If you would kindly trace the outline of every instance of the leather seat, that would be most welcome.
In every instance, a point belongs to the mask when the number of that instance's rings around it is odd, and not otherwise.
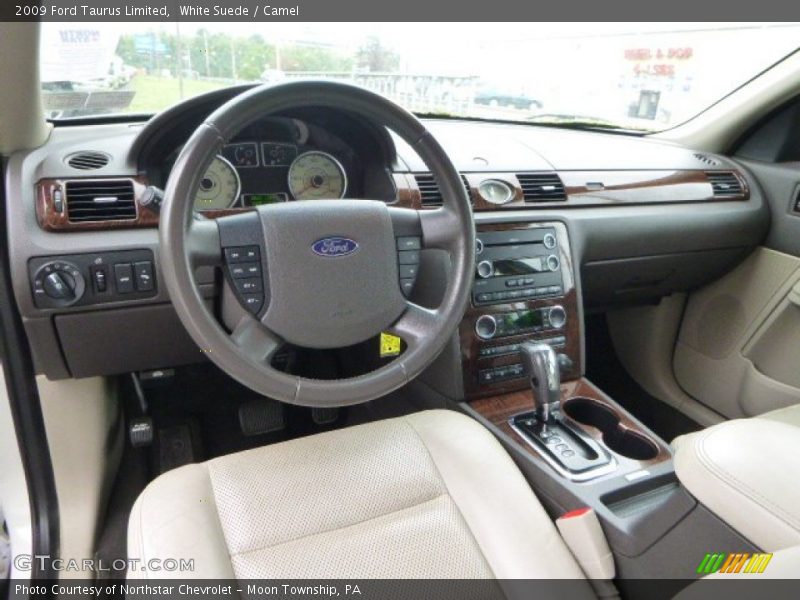
[[[169,577],[204,578],[584,578],[581,570],[513,461],[489,432],[472,419],[453,411],[435,410],[306,437],[178,468],[157,478],[140,494],[129,519],[129,558],[137,559],[192,558],[195,562],[195,571],[168,573]],[[148,572],[130,571],[133,578],[148,577]]]
[[[771,552],[800,545],[800,479],[797,474],[800,457],[800,405],[777,410],[752,418],[727,421],[698,432],[678,437],[673,443],[675,450],[674,463],[677,476],[690,493],[719,517],[760,549]]]

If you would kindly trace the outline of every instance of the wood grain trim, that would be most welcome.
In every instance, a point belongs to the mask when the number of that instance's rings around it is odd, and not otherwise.
[[[720,169],[716,171],[733,173],[740,182],[743,192],[740,196],[722,198],[713,196],[712,189],[704,170],[669,170],[561,171],[557,173],[561,178],[568,197],[567,201],[525,202],[520,184],[516,173],[498,172],[464,173],[469,185],[473,210],[477,212],[562,207],[576,207],[695,202],[744,201],[750,199],[750,190],[746,180],[738,170]],[[398,190],[398,206],[417,209],[428,208],[422,206],[418,187],[412,174],[395,173],[395,180]],[[510,185],[514,193],[513,201],[501,206],[493,204],[482,197],[478,189],[481,182],[488,179],[498,179]]]
[[[139,200],[148,184],[147,179],[143,176],[130,177],[43,179],[37,182],[35,190],[36,198],[36,212],[38,224],[46,231],[77,231],[145,228],[157,227],[159,223],[159,213],[141,204]],[[66,205],[61,213],[57,212],[54,205],[54,192],[59,189],[65,198],[66,182],[75,181],[115,181],[124,180],[133,182],[137,215],[135,219],[101,221],[93,222],[70,222],[67,216]],[[204,216],[212,219],[248,211],[255,209],[252,207],[236,208],[201,211]]]
[[[552,337],[563,334],[566,338],[566,347],[557,349],[559,353],[565,353],[573,363],[572,368],[562,373],[564,381],[580,378],[582,374],[581,351],[581,324],[578,308],[578,299],[568,235],[565,224],[557,222],[540,222],[536,223],[487,224],[480,227],[478,232],[550,227],[555,228],[563,277],[564,295],[560,297],[525,300],[476,307],[470,302],[459,327],[464,392],[467,400],[485,396],[494,396],[498,394],[528,388],[525,378],[508,380],[488,385],[478,385],[479,370],[521,362],[516,354],[493,357],[479,357],[480,346],[513,344],[526,340]],[[556,305],[562,305],[568,315],[564,329],[544,331],[540,333],[505,337],[488,342],[480,339],[475,332],[475,321],[482,315],[508,312],[517,310],[541,308]]]
[[[656,446],[658,451],[655,457],[649,460],[636,460],[614,453],[621,467],[613,476],[644,469],[648,467],[671,459],[671,452],[664,441],[643,429],[626,411],[588,380],[583,378],[562,384],[562,405],[574,398],[586,398],[599,403],[613,411],[620,419],[619,427],[624,430],[629,430],[647,438]],[[533,409],[532,391],[527,390],[474,400],[469,403],[470,407],[510,437],[538,461],[545,462],[510,426],[508,421],[513,416]],[[602,434],[597,428],[572,421],[594,439],[602,444]]]
[[[122,229],[127,228],[157,227],[159,218],[158,213],[140,204],[139,200],[148,184],[146,179],[142,176],[134,177],[80,178],[56,179],[43,179],[37,182],[35,189],[36,201],[36,215],[40,226],[47,231],[76,231]],[[136,206],[136,219],[114,220],[91,222],[72,222],[68,219],[66,207],[66,181],[110,181],[128,180],[133,183]],[[62,212],[57,212],[54,205],[54,194],[55,190],[60,190],[64,199],[64,208]]]

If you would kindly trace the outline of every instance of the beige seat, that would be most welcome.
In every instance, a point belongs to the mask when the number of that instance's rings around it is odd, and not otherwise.
[[[675,450],[674,463],[678,478],[694,497],[760,549],[771,552],[800,545],[800,478],[797,471],[800,466],[800,405],[773,411],[754,418],[728,421],[698,432],[679,437],[673,443]]]
[[[474,420],[453,411],[436,410],[326,433],[222,457],[170,471],[149,484],[136,502],[129,523],[129,556],[136,559],[194,558],[195,572],[169,573],[168,577],[207,578],[583,578],[583,573],[514,463],[491,434]],[[133,570],[129,575],[136,578],[164,575]]]

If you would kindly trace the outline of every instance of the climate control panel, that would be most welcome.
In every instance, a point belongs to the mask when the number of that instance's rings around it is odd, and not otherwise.
[[[537,333],[547,330],[563,329],[567,319],[567,314],[563,307],[558,305],[529,310],[524,310],[495,314],[484,314],[478,317],[475,322],[475,334],[483,340],[489,340],[498,337],[504,337],[532,333]]]

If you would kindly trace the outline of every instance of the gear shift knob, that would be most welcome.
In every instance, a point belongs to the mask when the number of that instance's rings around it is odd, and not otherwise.
[[[549,344],[538,342],[526,342],[521,345],[520,351],[523,363],[530,380],[533,391],[533,396],[536,415],[542,423],[549,421],[552,413],[559,405],[561,396],[560,383],[560,369],[556,353]]]

